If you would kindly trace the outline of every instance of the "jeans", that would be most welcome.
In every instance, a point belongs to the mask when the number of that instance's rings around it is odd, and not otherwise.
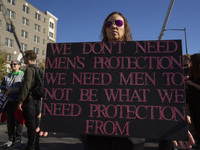
[[[6,106],[5,111],[6,116],[7,120],[7,126],[9,141],[11,141],[15,142],[17,140],[21,140],[21,138],[23,134],[23,125],[18,122],[15,117],[15,111],[17,108],[17,106],[18,102],[16,101],[9,101]]]
[[[26,148],[28,150],[32,150],[39,149],[39,135],[40,134],[36,133],[36,129],[39,125],[39,121],[38,116],[40,112],[40,106],[41,100],[30,99],[26,99],[23,104],[23,113],[25,121],[25,124],[27,128],[28,138],[28,144]]]

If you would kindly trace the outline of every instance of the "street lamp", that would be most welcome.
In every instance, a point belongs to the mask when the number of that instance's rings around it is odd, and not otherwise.
[[[184,31],[185,35],[185,44],[186,50],[186,54],[188,54],[187,45],[187,39],[186,32],[186,28],[182,29],[165,29],[164,31],[172,30],[177,31]]]

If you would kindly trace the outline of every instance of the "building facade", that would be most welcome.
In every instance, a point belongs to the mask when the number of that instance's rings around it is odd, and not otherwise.
[[[38,56],[37,62],[45,60],[46,53],[47,43],[55,43],[56,41],[57,21],[58,19],[48,11],[44,12],[41,11],[25,0],[0,0],[0,50],[5,50],[8,54],[8,59],[7,57],[8,62],[12,60],[22,60],[23,56],[23,52],[27,50],[34,50]]]

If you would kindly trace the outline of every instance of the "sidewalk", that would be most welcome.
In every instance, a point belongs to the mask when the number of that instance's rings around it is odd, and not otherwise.
[[[40,146],[41,150],[82,150],[83,148],[82,143],[79,136],[77,135],[70,135],[62,133],[58,133],[55,135],[54,135],[50,133],[48,137],[47,138],[41,137],[40,140]],[[0,123],[0,150],[4,150],[1,148],[4,143],[7,142],[8,138],[7,133],[7,128],[5,122],[4,124]],[[22,140],[23,138],[23,145],[19,148],[15,148],[11,147],[6,149],[7,150],[22,150],[25,148],[27,141],[27,135],[26,128],[24,125],[24,134]]]
[[[40,140],[40,146],[41,150],[83,150],[83,147],[81,139],[79,135],[75,135],[62,133],[58,133],[55,135],[52,134],[54,133],[50,133],[47,138],[41,137]],[[1,147],[4,143],[8,140],[6,123],[0,123],[0,146],[0,150],[4,150]],[[157,143],[154,141],[147,141],[145,144],[145,146],[144,150],[157,150],[158,148],[158,143]],[[11,147],[5,150],[22,150],[25,148],[27,141],[27,134],[26,127],[24,126],[23,145],[19,148],[15,148]]]

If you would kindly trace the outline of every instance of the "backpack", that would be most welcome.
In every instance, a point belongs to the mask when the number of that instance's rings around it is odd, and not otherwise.
[[[32,97],[37,100],[39,100],[43,97],[44,85],[44,73],[41,69],[37,67],[33,67],[35,70],[35,81],[32,87]]]

